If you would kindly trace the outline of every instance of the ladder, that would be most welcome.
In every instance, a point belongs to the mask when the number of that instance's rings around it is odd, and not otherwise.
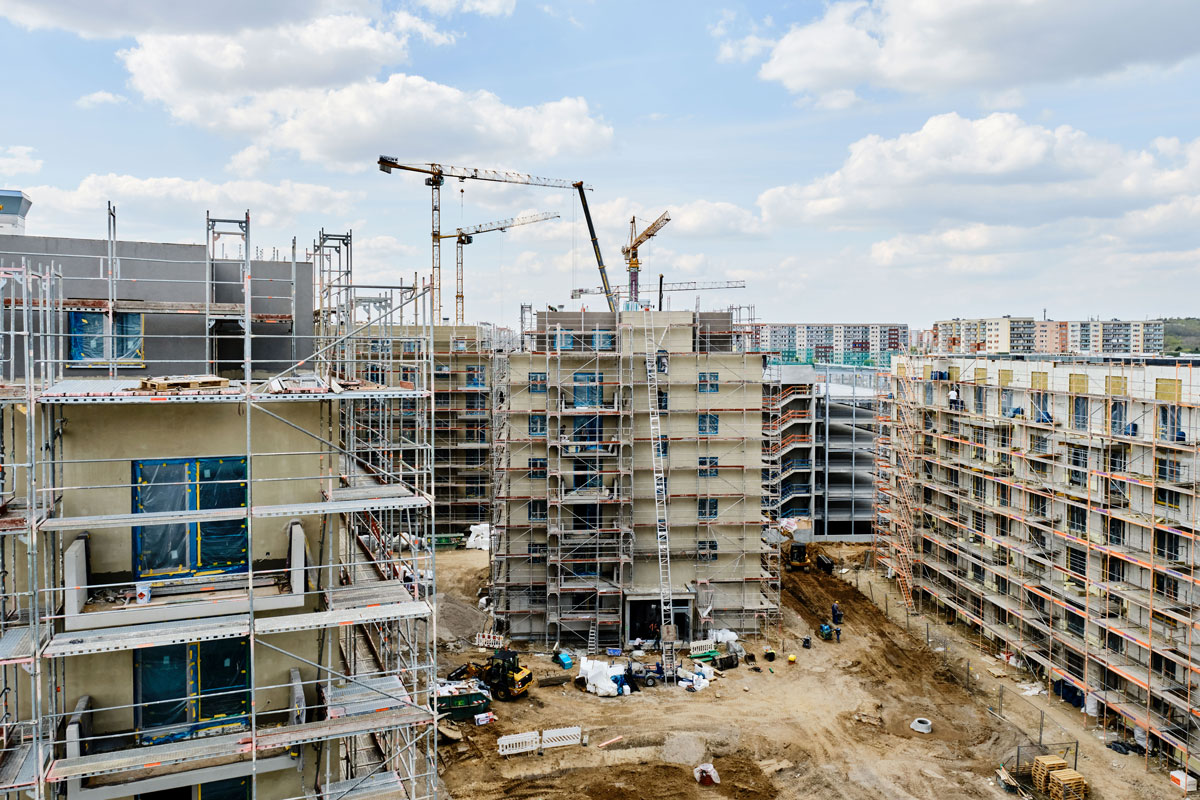
[[[592,622],[589,629],[587,648],[588,655],[596,655],[599,651],[599,633],[597,623]]]
[[[647,309],[644,313],[645,355],[651,448],[651,457],[654,476],[654,488],[660,607],[660,637],[662,641],[662,662],[666,682],[671,683],[675,682],[676,662],[673,609],[670,567],[669,530],[667,510],[666,481],[663,461],[662,430],[658,404],[657,357],[657,347],[654,340],[653,313]]]

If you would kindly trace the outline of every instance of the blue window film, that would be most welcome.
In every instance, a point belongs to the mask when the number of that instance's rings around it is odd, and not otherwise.
[[[548,460],[545,458],[531,458],[528,460],[529,472],[530,479],[545,479],[547,475]]]
[[[547,374],[544,372],[529,372],[529,391],[532,393],[540,393],[545,394],[547,391]]]
[[[135,573],[138,578],[157,576],[182,576],[215,572],[243,572],[248,564],[246,518],[239,519],[133,526],[133,537]],[[247,500],[246,463],[244,458],[206,458],[202,459],[171,459],[133,462],[133,514],[245,508]]]
[[[69,358],[72,362],[106,361],[106,334],[108,319],[106,314],[98,312],[68,312]],[[143,358],[143,319],[141,314],[116,312],[113,316],[112,331],[112,358],[118,361],[141,362]]]
[[[718,500],[715,498],[700,498],[698,501],[698,515],[700,519],[715,519],[718,515]]]
[[[716,435],[719,431],[719,417],[715,414],[698,414],[698,433],[701,435]]]
[[[543,414],[531,414],[529,418],[529,434],[531,437],[546,436],[547,432],[547,417]]]
[[[603,386],[599,384],[603,383],[603,374],[595,372],[574,373],[573,380],[574,385],[573,390],[575,407],[594,407],[603,405]]]
[[[699,457],[699,477],[717,477],[718,457]]]

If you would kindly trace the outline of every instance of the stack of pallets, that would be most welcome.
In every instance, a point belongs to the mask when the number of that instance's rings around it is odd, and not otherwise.
[[[1079,773],[1072,769],[1061,769],[1049,773],[1048,779],[1049,795],[1052,800],[1085,800],[1088,794],[1088,787],[1085,778]]]
[[[1035,758],[1032,770],[1033,785],[1040,792],[1048,792],[1048,777],[1055,771],[1064,770],[1068,768],[1067,762],[1060,757],[1052,755],[1043,755]]]

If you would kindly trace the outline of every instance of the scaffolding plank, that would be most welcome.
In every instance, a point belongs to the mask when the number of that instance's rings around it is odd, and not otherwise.
[[[332,609],[354,608],[372,604],[405,602],[413,599],[412,589],[400,580],[386,581],[376,579],[367,585],[358,586],[354,585],[339,587],[327,593],[327,604]]]
[[[3,761],[0,765],[0,790],[6,791],[15,788],[34,785],[37,781],[37,767],[34,746],[30,744],[20,744],[5,752]]]
[[[49,783],[148,768],[224,755],[271,750],[377,730],[413,725],[429,725],[434,717],[426,708],[404,707],[330,720],[259,729],[253,748],[250,731],[204,737],[105,753],[89,754],[74,758],[61,758],[53,761],[47,776]]]
[[[45,648],[42,655],[47,658],[68,657],[103,652],[110,652],[185,643],[242,637],[249,635],[249,615],[240,614],[188,620],[115,627],[56,634]]]
[[[248,517],[263,518],[351,513],[360,511],[427,507],[430,503],[426,498],[418,496],[377,496],[355,499],[257,506],[248,509],[240,508],[82,516],[45,519],[39,526],[42,530],[69,531],[168,524],[184,522],[200,522],[244,519]]]
[[[250,634],[250,615],[240,614],[188,620],[106,628],[56,634],[41,654],[47,658],[68,657],[103,652],[111,652],[174,644],[242,637]],[[376,604],[332,610],[258,618],[253,628],[256,634],[263,635],[361,623],[430,616],[431,612],[428,602],[420,601],[382,603],[376,598]]]
[[[168,524],[182,522],[199,522],[244,519],[247,515],[245,508],[239,509],[217,509],[194,511],[180,511],[100,515],[54,518],[44,520],[39,526],[44,530],[66,531]]]
[[[256,620],[255,631],[259,634],[268,634],[311,629],[322,627],[383,621],[395,619],[429,617],[432,613],[429,604],[423,600],[397,603],[388,603],[358,608],[334,610],[279,616]]]
[[[368,798],[375,800],[405,800],[409,797],[397,772],[381,772],[364,778],[357,778],[334,782],[322,788],[322,800],[364,800]]]
[[[0,637],[0,665],[7,665],[32,660],[33,652],[31,634],[28,628],[21,626],[7,629]]]

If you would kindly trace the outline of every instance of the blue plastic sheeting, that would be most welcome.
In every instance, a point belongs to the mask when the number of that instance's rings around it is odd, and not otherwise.
[[[242,519],[140,526],[134,526],[134,560],[138,578],[246,571],[248,565],[246,520]],[[140,513],[245,508],[247,500],[246,458],[207,458],[203,459],[169,459],[133,462],[133,512]]]
[[[100,312],[70,312],[68,316],[70,351],[69,358],[73,361],[95,361],[106,360],[106,333],[108,321],[107,314]],[[113,316],[112,344],[113,360],[139,362],[143,359],[143,319],[141,314],[117,312]]]

